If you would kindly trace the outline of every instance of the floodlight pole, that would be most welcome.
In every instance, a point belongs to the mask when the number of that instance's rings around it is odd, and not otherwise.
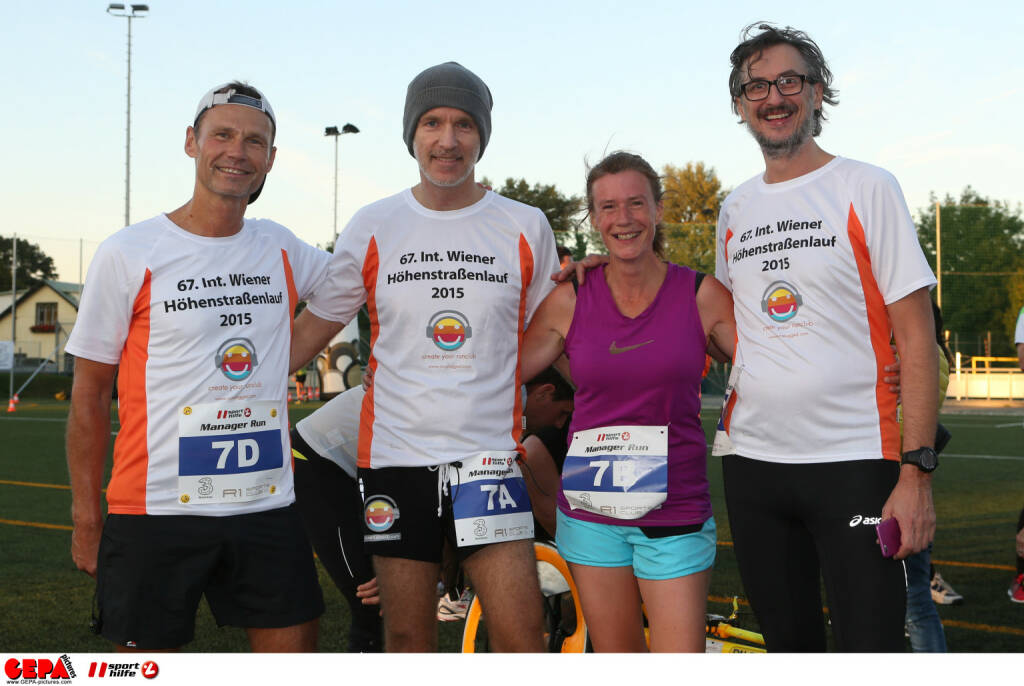
[[[11,367],[9,381],[9,399],[13,399],[14,391],[14,378],[16,362],[16,292],[17,244],[17,236],[15,232],[12,236],[12,251],[11,274],[12,281],[11,290],[11,331],[12,351]]]
[[[351,133],[359,133],[359,129],[351,123],[347,123],[339,130],[337,126],[330,126],[325,128],[325,136],[330,136],[334,138],[334,200],[333,215],[332,246],[336,241],[338,234],[337,226],[338,204],[338,139],[341,135]]]
[[[143,18],[149,11],[148,5],[136,4],[125,5],[120,3],[111,3],[107,9],[107,13],[117,17],[123,17],[127,19],[127,68],[126,123],[126,149],[125,208],[125,215],[124,222],[125,226],[130,224],[129,214],[130,210],[130,153],[131,131],[131,64],[132,18]]]
[[[936,268],[937,288],[936,286],[937,305],[941,310],[942,300],[942,281],[941,258],[941,211],[940,204],[937,200],[935,204],[936,210]]]

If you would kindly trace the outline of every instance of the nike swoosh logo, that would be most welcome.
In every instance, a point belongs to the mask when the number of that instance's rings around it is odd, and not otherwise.
[[[636,349],[654,342],[654,340],[652,339],[645,342],[625,347],[617,347],[615,340],[610,344],[609,353],[614,355],[619,354]]]

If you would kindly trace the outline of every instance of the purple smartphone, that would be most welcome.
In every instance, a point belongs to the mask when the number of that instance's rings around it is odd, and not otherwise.
[[[876,526],[876,530],[883,557],[889,558],[894,556],[901,547],[901,531],[898,522],[896,518],[890,518],[884,520]]]

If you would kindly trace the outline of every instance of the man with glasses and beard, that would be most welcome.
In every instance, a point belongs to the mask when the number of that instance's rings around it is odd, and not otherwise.
[[[766,170],[733,190],[723,205],[718,222],[716,276],[734,295],[738,342],[714,452],[722,456],[730,524],[743,583],[771,651],[824,651],[826,644],[819,576],[824,578],[836,649],[843,651],[904,651],[903,625],[906,593],[902,559],[926,547],[936,530],[930,480],[937,461],[932,447],[936,429],[937,365],[929,291],[936,281],[919,246],[914,225],[896,179],[883,169],[826,152],[815,142],[825,119],[823,104],[837,105],[832,75],[818,46],[804,32],[763,24],[748,27],[731,57],[730,92],[733,108],[762,149]],[[902,367],[903,436],[901,440],[896,397],[884,385],[885,368],[894,362],[890,341],[895,341]],[[894,517],[902,533],[894,557],[882,557],[874,525]]]

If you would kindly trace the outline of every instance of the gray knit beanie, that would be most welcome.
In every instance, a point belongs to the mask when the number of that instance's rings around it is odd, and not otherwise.
[[[482,156],[489,139],[491,124],[490,112],[493,104],[492,96],[486,84],[477,75],[453,61],[431,67],[418,74],[410,83],[408,87],[403,119],[403,137],[410,153],[415,157],[413,142],[416,126],[424,113],[436,107],[452,107],[467,112],[473,119],[479,132],[480,148],[478,159]]]

